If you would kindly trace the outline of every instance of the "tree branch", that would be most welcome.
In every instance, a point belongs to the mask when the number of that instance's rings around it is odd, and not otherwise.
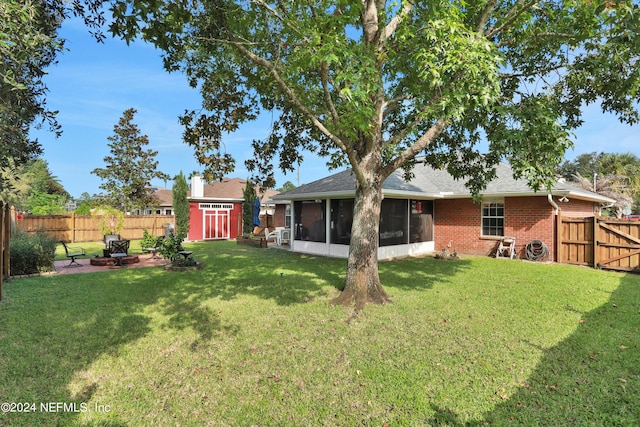
[[[339,116],[332,101],[329,86],[329,76],[327,63],[324,60],[321,65],[321,79],[323,90],[324,98],[324,102],[331,115],[333,121],[338,121]]]
[[[527,10],[533,6],[538,3],[539,0],[531,0],[527,3],[524,3],[524,0],[519,0],[516,5],[513,6],[506,15],[505,18],[506,21],[498,27],[493,27],[486,33],[486,37],[490,39],[491,38],[508,27],[521,15]]]
[[[276,68],[270,61],[255,54],[246,48],[243,43],[230,40],[225,41],[233,46],[243,55],[252,62],[267,69],[276,83],[283,91],[290,102],[301,112],[303,116],[310,120],[315,127],[330,140],[341,150],[346,154],[357,178],[361,182],[365,182],[364,176],[358,167],[358,160],[354,149],[333,133],[300,101],[292,89],[280,76]]]
[[[575,38],[575,34],[563,33],[543,32],[545,33],[539,33],[533,36],[533,37],[537,38],[556,37],[570,39]],[[511,45],[513,42],[512,38],[508,40],[505,40],[500,42],[496,44],[496,47],[499,48]]]
[[[542,68],[534,70],[530,73],[504,73],[500,75],[500,79],[531,77],[532,76],[542,75],[554,71],[561,69],[567,66],[567,64],[562,63],[549,67]]]
[[[412,159],[423,150],[436,138],[441,134],[447,125],[447,121],[441,116],[431,127],[428,131],[423,134],[416,142],[401,153],[383,168],[382,173],[383,178],[387,177],[406,162]]]
[[[488,21],[490,15],[494,8],[497,3],[497,0],[489,0],[485,6],[483,11],[478,20],[476,28],[476,32],[482,33],[484,27]]]
[[[362,6],[362,12],[361,17],[362,25],[364,36],[366,43],[373,43],[377,37],[378,31],[378,12],[377,5],[375,0],[361,0]]]
[[[413,1],[408,0],[397,15],[393,17],[383,30],[380,36],[380,42],[381,44],[385,42],[394,34],[397,28],[404,19],[412,11],[414,6]]]
[[[309,41],[308,37],[304,36],[304,32],[300,30],[296,25],[292,25],[295,21],[288,19],[283,18],[277,11],[262,0],[251,0],[262,7],[266,10],[276,18],[286,27],[290,28],[299,35],[301,36],[303,41],[307,42]]]
[[[390,100],[384,103],[382,107],[384,111],[383,116],[383,118],[388,116],[390,114],[397,109],[398,105],[403,101],[412,99],[416,96],[412,95],[402,95],[404,96],[397,97]]]
[[[399,132],[393,137],[388,140],[385,145],[396,145],[401,141],[410,133],[412,129],[416,126],[422,121],[421,114],[425,112],[429,106],[433,105],[436,101],[440,100],[441,96],[439,95],[435,95],[429,101],[423,109],[418,113],[416,115],[414,119],[411,123],[407,125]],[[409,97],[406,98],[409,99]]]

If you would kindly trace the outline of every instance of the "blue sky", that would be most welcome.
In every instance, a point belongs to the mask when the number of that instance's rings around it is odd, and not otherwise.
[[[149,138],[149,148],[158,151],[159,169],[173,177],[182,170],[186,175],[202,169],[194,159],[192,149],[181,141],[182,129],[177,118],[187,109],[198,109],[201,105],[199,93],[189,87],[184,76],[178,73],[168,74],[163,70],[159,52],[150,45],[142,43],[134,43],[128,46],[123,42],[109,38],[102,44],[97,44],[80,21],[70,20],[65,23],[60,34],[67,40],[68,51],[59,56],[58,64],[50,68],[45,80],[50,92],[47,98],[48,108],[59,111],[58,119],[63,129],[63,135],[56,139],[53,133],[38,131],[31,132],[41,143],[51,172],[72,196],[78,197],[85,192],[91,195],[99,193],[100,178],[89,172],[97,167],[104,167],[104,157],[109,155],[108,137],[113,135],[113,128],[126,109],[134,107],[138,112],[133,120]],[[567,153],[567,159],[572,159],[581,154],[591,152],[632,153],[640,157],[639,128],[620,124],[614,117],[602,114],[596,105],[585,110],[585,124],[576,133],[574,149]],[[250,176],[244,165],[244,160],[252,156],[251,141],[269,135],[270,115],[266,114],[259,120],[223,138],[226,149],[236,160],[236,171],[229,176],[246,178]],[[328,174],[324,160],[308,155],[297,173],[286,175],[277,172],[276,179],[278,187],[288,180],[295,184],[311,182]],[[154,185],[165,186],[159,180]]]

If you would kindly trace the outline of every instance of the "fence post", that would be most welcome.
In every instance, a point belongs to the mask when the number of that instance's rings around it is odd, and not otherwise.
[[[596,268],[598,267],[600,255],[599,252],[599,248],[598,244],[600,231],[599,220],[599,216],[596,212],[593,218],[593,240],[592,244],[593,252],[593,267]]]

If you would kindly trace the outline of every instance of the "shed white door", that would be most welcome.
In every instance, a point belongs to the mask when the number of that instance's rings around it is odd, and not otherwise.
[[[204,223],[203,232],[203,239],[229,239],[229,220],[230,214],[228,210],[213,210],[211,211],[205,211],[203,218]]]

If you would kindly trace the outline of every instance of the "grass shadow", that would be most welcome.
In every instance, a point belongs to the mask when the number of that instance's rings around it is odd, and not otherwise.
[[[200,252],[198,259],[205,263],[205,272],[199,280],[198,286],[203,285],[215,292],[219,298],[229,301],[235,299],[240,295],[250,295],[273,301],[284,306],[303,303],[316,299],[329,298],[331,290],[342,288],[346,269],[346,260],[301,254],[277,249],[263,249],[244,246],[236,246],[236,242],[201,242],[194,245],[194,252]]]
[[[128,290],[121,292],[127,274],[96,273],[90,274],[11,280],[5,286],[7,296],[0,309],[0,383],[4,384],[4,400],[16,402],[34,402],[38,409],[35,414],[8,413],[1,422],[10,425],[69,425],[77,412],[65,410],[53,413],[45,413],[39,409],[40,403],[56,402],[79,405],[91,399],[97,387],[96,382],[89,380],[81,389],[70,391],[69,384],[74,373],[83,370],[102,355],[117,357],[124,345],[145,336],[151,331],[149,318],[139,313],[138,308],[155,298],[134,286],[125,286]]]
[[[520,387],[516,393],[505,399],[479,425],[640,425],[640,344],[637,338],[640,334],[640,284],[637,276],[621,275],[621,284],[611,295],[609,301],[598,308],[583,315],[575,332],[557,345],[547,350],[534,372]],[[462,425],[450,417],[444,417],[454,425]],[[572,306],[566,309],[573,312]]]
[[[407,291],[418,291],[431,289],[435,283],[445,283],[452,280],[455,275],[464,271],[471,267],[471,262],[465,259],[445,260],[439,260],[429,256],[421,256],[423,257],[405,258],[401,262],[389,261],[380,262],[379,265],[380,276],[383,286],[388,283],[390,287],[397,288]]]

